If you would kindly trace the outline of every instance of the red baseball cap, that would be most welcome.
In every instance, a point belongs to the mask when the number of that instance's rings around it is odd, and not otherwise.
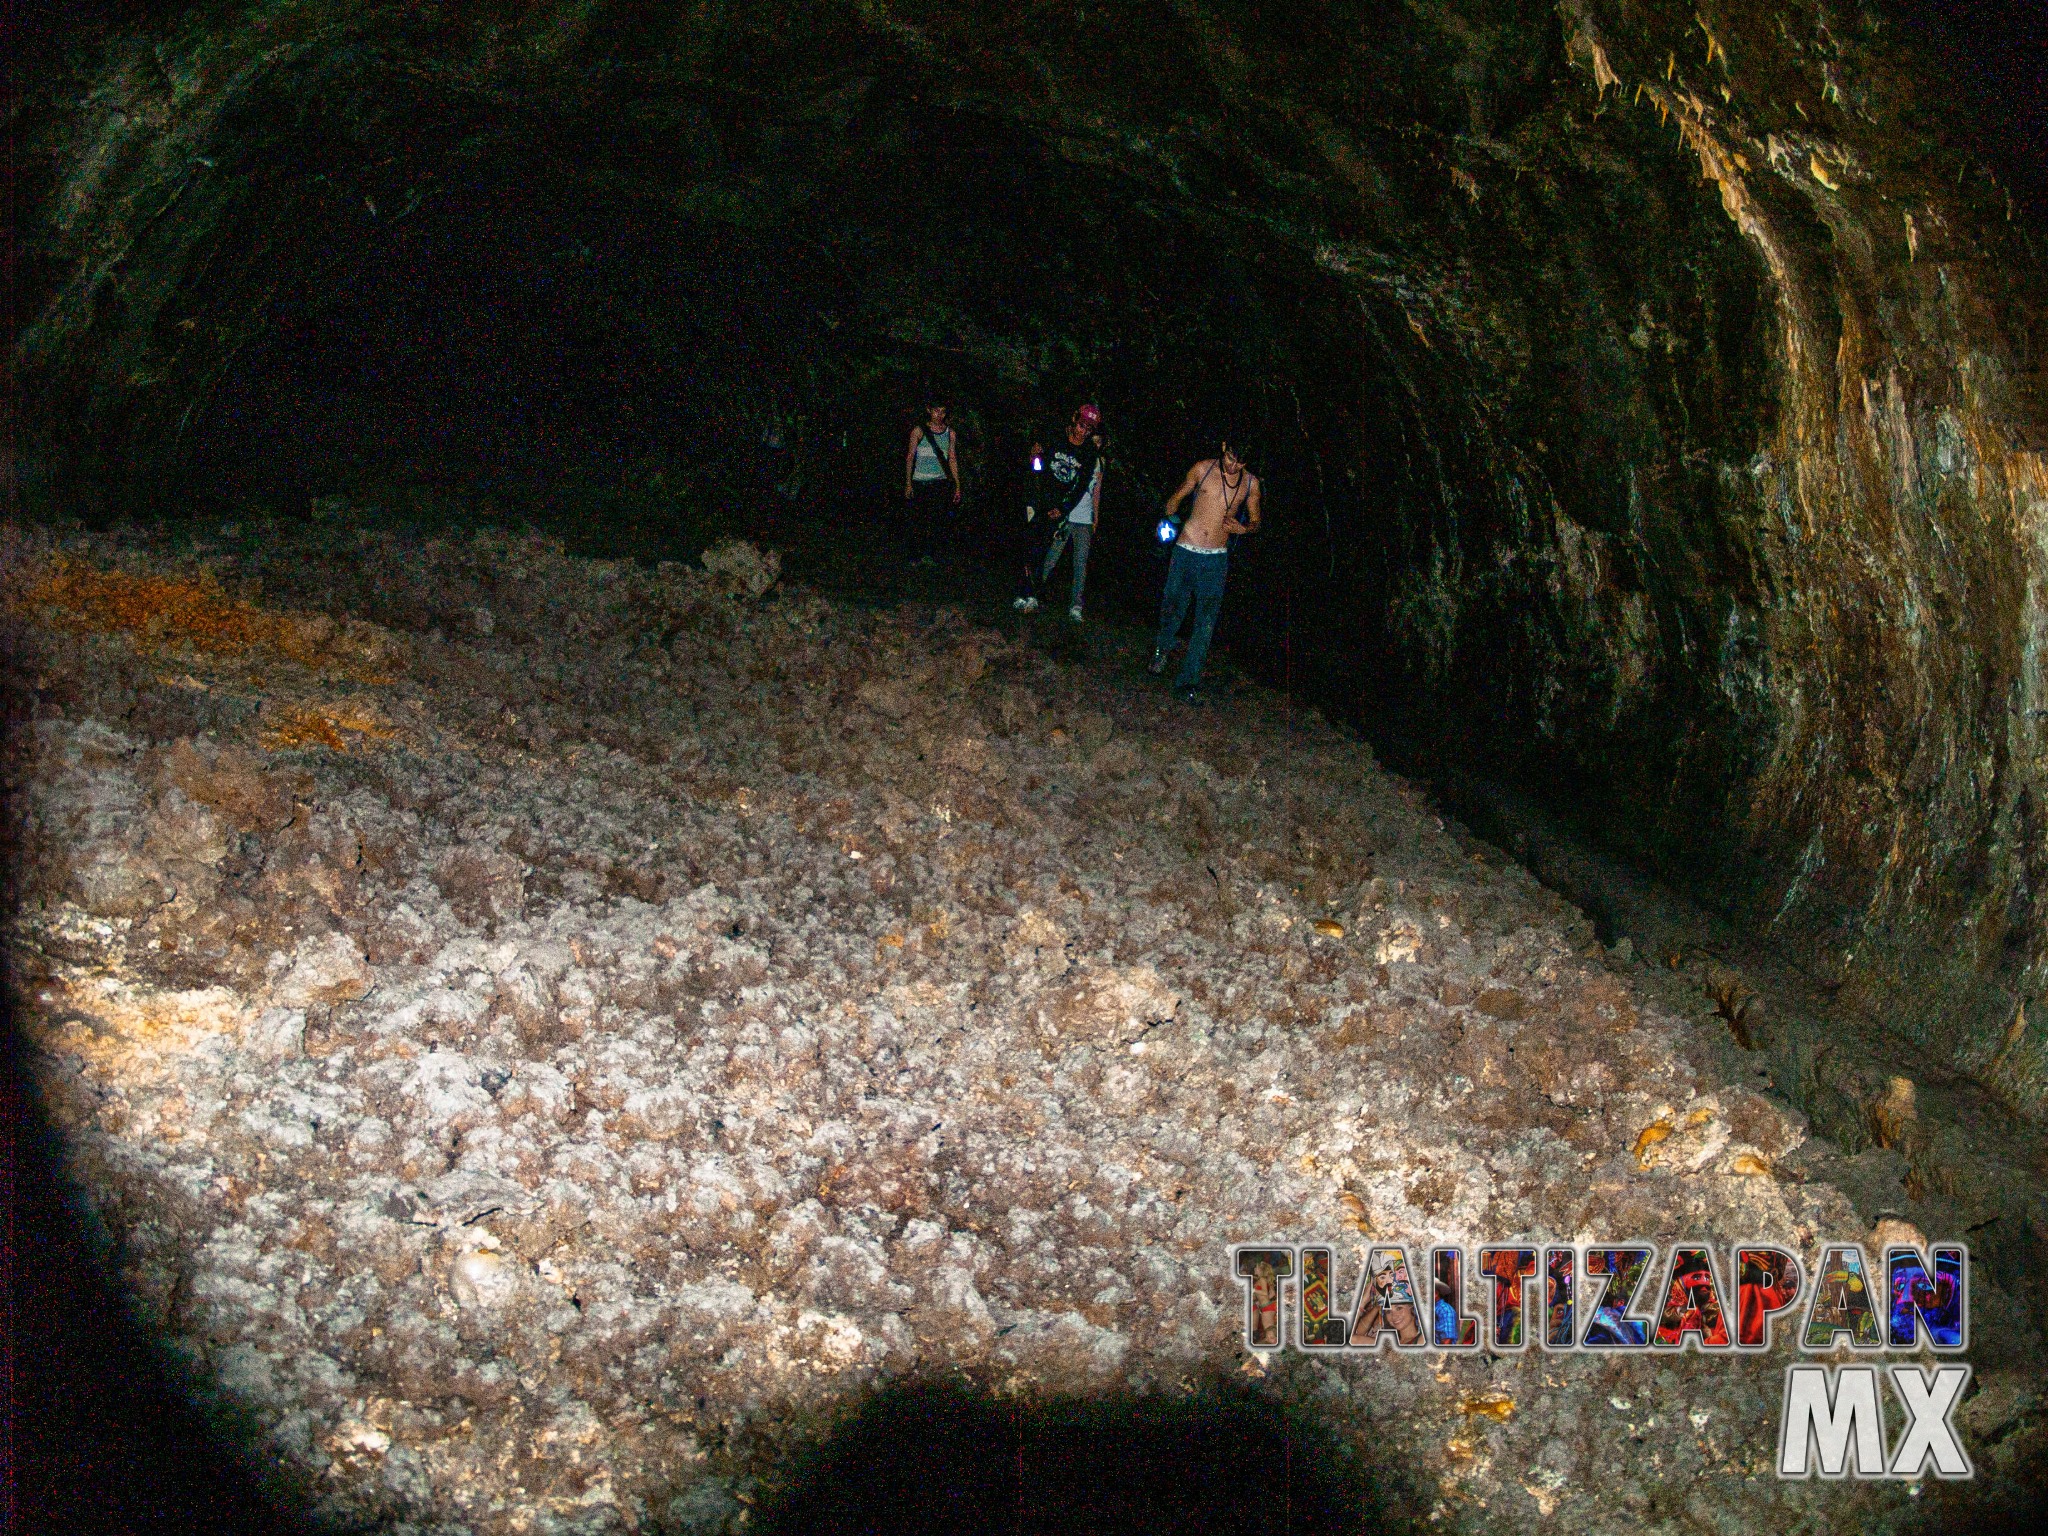
[[[1075,418],[1084,428],[1091,429],[1098,427],[1102,419],[1100,410],[1094,404],[1082,404],[1075,413]]]

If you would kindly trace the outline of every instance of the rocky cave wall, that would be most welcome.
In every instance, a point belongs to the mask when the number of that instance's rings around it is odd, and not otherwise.
[[[2032,379],[2039,268],[2004,190],[1943,128],[1941,96],[1878,9],[1636,0],[1070,6],[447,4],[259,3],[142,7],[55,47],[16,93],[29,216],[14,350],[13,490],[28,508],[103,516],[177,511],[209,459],[268,400],[308,326],[344,352],[354,293],[431,286],[453,251],[516,238],[589,267],[594,231],[614,278],[555,282],[532,311],[585,354],[552,362],[604,418],[621,402],[670,400],[727,459],[764,440],[784,446],[770,477],[793,500],[827,501],[854,473],[831,428],[919,380],[972,389],[995,443],[1077,388],[1105,398],[1135,492],[1157,492],[1189,449],[1189,410],[1253,415],[1265,435],[1275,517],[1239,581],[1239,655],[1389,727],[1429,731],[1439,752],[1558,787],[1626,844],[1770,930],[1871,1016],[1922,1038],[2029,1115],[2048,1113],[2048,1039],[2025,1013],[2048,965],[2040,827],[2047,488]],[[1234,401],[1190,405],[1217,378],[1239,381]]]

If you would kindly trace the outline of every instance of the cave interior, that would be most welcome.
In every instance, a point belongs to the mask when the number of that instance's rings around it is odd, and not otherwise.
[[[2048,1103],[2045,908],[2048,417],[2038,390],[2042,201],[2026,170],[2038,110],[2014,64],[1954,83],[1947,70],[1974,46],[1901,5],[1775,6],[1752,0],[1415,0],[1396,6],[1221,0],[1026,6],[503,0],[399,6],[352,0],[101,1],[30,37],[11,79],[17,160],[8,476],[12,517],[231,551],[260,573],[271,532],[318,522],[436,534],[527,527],[582,555],[656,565],[738,536],[781,552],[786,578],[862,607],[950,604],[1005,625],[1028,454],[1085,398],[1102,408],[1109,458],[1087,631],[1147,626],[1160,588],[1154,509],[1222,433],[1251,445],[1266,521],[1233,558],[1219,666],[1347,725],[1469,823],[1529,862],[1592,911],[1609,947],[1654,907],[1781,971],[1802,1002],[1769,1015],[1780,1089],[1847,1150],[1892,1143],[1882,1107],[1901,1068],[1984,1137],[2037,1146]],[[919,404],[952,402],[967,490],[941,570],[906,569],[897,464]],[[2039,1212],[2013,1192],[2010,1221],[1980,1238],[2016,1276],[2039,1268]],[[1044,646],[1085,669],[1091,643],[1041,619]],[[2033,20],[1985,8],[1977,23],[2013,39]]]

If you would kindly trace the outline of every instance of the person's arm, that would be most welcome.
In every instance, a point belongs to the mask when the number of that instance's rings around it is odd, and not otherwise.
[[[1254,476],[1251,480],[1244,506],[1238,518],[1227,524],[1228,531],[1234,534],[1248,534],[1256,531],[1260,525],[1261,505],[1261,488],[1259,480]]]
[[[917,450],[923,428],[913,426],[911,430],[905,468],[905,494],[907,500],[914,499],[913,481]]]
[[[1099,530],[1102,525],[1102,488],[1104,477],[1104,464],[1099,455],[1093,472],[1090,493],[1094,526]]]
[[[960,429],[956,426],[949,432],[947,462],[952,483],[952,499],[956,504],[960,502],[962,494],[962,486],[957,458],[957,449]]]
[[[1198,474],[1205,467],[1202,461],[1191,466],[1179,488],[1169,497],[1164,507],[1165,515],[1169,518],[1176,517],[1180,506],[1195,489],[1198,484]]]

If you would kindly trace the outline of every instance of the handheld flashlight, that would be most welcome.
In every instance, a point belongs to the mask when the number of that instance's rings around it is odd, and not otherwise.
[[[1161,544],[1171,544],[1176,540],[1179,532],[1179,524],[1171,518],[1164,518],[1158,524],[1155,531],[1156,537]]]
[[[1032,469],[1034,473],[1041,472],[1043,467],[1042,458],[1040,455],[1034,454],[1032,461]]]

